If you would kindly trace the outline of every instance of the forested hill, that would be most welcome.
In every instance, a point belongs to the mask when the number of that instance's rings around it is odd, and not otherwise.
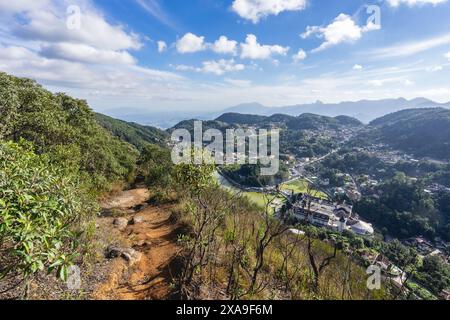
[[[85,101],[75,99],[64,94],[53,94],[32,80],[19,78],[0,73],[0,141],[27,141],[33,151],[40,155],[46,155],[52,164],[74,171],[90,180],[95,190],[106,190],[111,184],[128,179],[133,172],[138,155],[137,149],[128,143],[114,136],[97,122],[95,115]]]
[[[450,110],[439,108],[429,108],[425,109],[410,109],[396,112],[375,120],[370,124],[374,129],[372,135],[374,139],[388,144],[393,147],[421,157],[429,157],[437,159],[450,159]]]
[[[167,132],[150,126],[145,126],[116,119],[110,117],[102,114],[96,113],[95,116],[98,122],[106,129],[119,138],[133,145],[140,150],[142,150],[149,144],[157,144],[161,146],[165,146],[169,137]]]
[[[296,117],[282,114],[275,114],[271,116],[264,116],[244,114],[234,113],[226,113],[215,120],[218,121],[238,125],[257,125],[263,127],[274,125],[286,128],[292,130],[305,130],[309,129],[313,130],[322,129],[336,129],[343,126],[350,126],[354,127],[364,125],[358,120],[347,116],[329,117],[306,113]]]

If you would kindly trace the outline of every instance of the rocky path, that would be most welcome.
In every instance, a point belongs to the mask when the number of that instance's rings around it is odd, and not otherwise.
[[[149,197],[148,191],[143,188],[123,192],[106,201],[102,205],[104,209],[108,211],[113,210],[126,212],[125,216],[121,218],[103,217],[99,223],[110,225],[112,235],[117,238],[108,249],[109,258],[113,259],[109,274],[106,281],[100,284],[93,293],[93,299],[143,300],[148,299],[171,299],[173,278],[178,270],[176,261],[180,249],[177,243],[177,225],[171,221],[171,206],[149,206],[146,202]]]

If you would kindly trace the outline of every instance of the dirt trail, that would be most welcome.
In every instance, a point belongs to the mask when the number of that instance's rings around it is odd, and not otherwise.
[[[132,266],[122,258],[117,258],[113,260],[107,281],[98,286],[93,295],[94,299],[134,300],[155,299],[171,299],[172,279],[178,268],[175,261],[180,249],[177,243],[177,225],[170,220],[171,214],[170,206],[147,206],[146,201],[149,197],[148,191],[144,189],[135,189],[118,194],[104,203],[103,207],[108,210],[113,209],[127,210],[131,208],[142,207],[140,211],[125,216],[130,221],[134,219],[141,222],[128,225],[124,231],[113,230],[118,236],[117,243],[130,247],[143,254],[141,260]],[[106,224],[113,228],[112,224],[113,218],[104,217],[100,223]]]

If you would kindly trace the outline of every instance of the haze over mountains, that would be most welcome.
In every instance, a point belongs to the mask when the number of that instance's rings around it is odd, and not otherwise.
[[[182,121],[187,119],[212,120],[225,113],[234,113],[271,116],[275,114],[282,114],[294,116],[298,116],[304,113],[310,113],[327,116],[334,117],[342,115],[353,117],[366,124],[385,115],[406,109],[440,107],[450,109],[450,102],[446,103],[439,103],[423,98],[419,98],[408,100],[401,98],[396,99],[370,100],[364,100],[353,102],[345,102],[328,104],[318,101],[314,103],[277,107],[271,107],[256,103],[248,103],[242,104],[222,110],[213,112],[194,111],[188,112],[146,112],[135,110],[130,110],[125,108],[108,112],[109,115],[128,121],[136,122],[141,124],[150,125],[162,128],[169,128]]]
[[[303,104],[281,107],[268,107],[257,103],[243,104],[225,110],[225,112],[235,112],[260,115],[272,115],[278,113],[297,116],[303,113],[312,113],[326,116],[335,117],[341,115],[351,116],[365,123],[368,123],[378,118],[391,113],[406,109],[438,107],[450,108],[450,103],[440,104],[424,98],[418,98],[411,100],[407,100],[403,98],[397,99],[371,100],[365,100],[354,102],[344,102],[333,104],[327,104],[319,101],[311,104]]]

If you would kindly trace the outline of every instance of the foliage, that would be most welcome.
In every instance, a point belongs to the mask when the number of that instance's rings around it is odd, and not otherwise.
[[[436,159],[450,159],[450,150],[447,145],[450,140],[450,111],[442,108],[427,108],[425,109],[415,109],[403,110],[383,117],[376,120],[370,124],[376,128],[371,134],[373,138],[380,140],[387,143],[393,147],[418,156],[429,157]]]
[[[145,182],[148,187],[163,191],[168,191],[172,187],[173,167],[170,151],[168,149],[149,144],[143,148],[139,161],[140,172],[145,178]]]
[[[280,167],[278,173],[273,176],[265,176],[261,175],[261,164],[253,165],[246,164],[244,165],[233,165],[225,166],[221,167],[221,172],[226,176],[232,180],[244,186],[255,187],[259,188],[270,185],[274,185],[278,184],[282,182],[289,177],[289,173],[288,169],[286,165],[280,162]]]
[[[64,94],[54,94],[44,89],[32,80],[13,77],[0,72],[0,103],[2,116],[0,120],[0,139],[17,141],[23,139],[32,142],[36,153],[41,154],[50,154],[51,162],[66,167],[70,166],[93,183],[93,190],[107,190],[110,184],[125,179],[130,180],[134,172],[138,152],[134,147],[114,137],[97,123],[93,113],[85,101],[74,99]]]
[[[421,268],[419,268],[415,278],[419,282],[426,285],[427,287],[431,289],[434,294],[438,295],[442,290],[450,288],[450,267],[447,262],[443,260],[438,256],[428,256],[424,258]]]
[[[75,177],[66,170],[62,170],[51,164],[48,157],[36,155],[31,149],[31,145],[22,141],[21,146],[11,142],[5,143],[0,141],[0,243],[1,261],[0,278],[13,274],[27,278],[39,271],[46,270],[50,272],[56,270],[61,279],[66,279],[68,267],[76,257],[79,234],[76,227],[82,220],[83,216],[95,210],[91,200],[83,192],[83,187],[77,181]]]
[[[130,123],[120,120],[114,119],[105,115],[96,113],[95,117],[101,125],[115,136],[133,145],[142,152],[149,144],[155,144],[163,147],[168,139],[168,135],[166,132],[153,127],[140,125],[135,123]]]
[[[216,167],[212,164],[208,165],[198,165],[191,163],[183,163],[175,166],[174,173],[174,178],[176,182],[177,188],[183,193],[187,192],[188,194],[199,195],[207,188],[212,184],[212,175]]]
[[[424,186],[418,182],[414,182],[409,179],[402,173],[398,173],[394,178],[386,181],[379,188],[380,198],[373,198],[365,197],[359,202],[355,206],[354,210],[362,216],[375,224],[380,228],[385,228],[390,235],[401,238],[423,235],[433,240],[437,234],[445,235],[444,225],[440,224],[440,216],[439,212],[435,207],[435,201],[429,194],[424,191]]]

